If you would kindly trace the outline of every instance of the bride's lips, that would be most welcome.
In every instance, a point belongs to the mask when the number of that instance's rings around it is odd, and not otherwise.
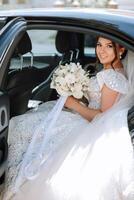
[[[99,56],[100,59],[103,60],[101,59],[106,59],[108,57],[104,56]]]

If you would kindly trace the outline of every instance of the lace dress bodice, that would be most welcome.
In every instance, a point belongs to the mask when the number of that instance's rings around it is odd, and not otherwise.
[[[97,73],[97,75],[91,78],[90,77],[89,88],[89,95],[88,93],[89,101],[89,105],[88,105],[90,108],[99,109],[101,104],[101,90],[104,84],[109,88],[118,92],[121,94],[123,94],[127,93],[128,88],[128,84],[127,80],[124,75],[122,70],[118,68],[119,69],[115,69],[117,70],[111,69],[103,70]]]
[[[40,124],[45,118],[55,104],[56,102],[52,101],[43,104],[38,107],[38,109],[34,109],[27,112],[26,114],[15,117],[11,119],[9,129],[9,155],[7,171],[6,176],[6,180],[4,194],[4,199],[9,200],[14,193],[14,189],[17,176],[17,172],[19,171],[23,158],[30,142],[33,135],[35,129],[37,129]],[[88,96],[89,104],[88,106],[95,109],[100,108],[101,102],[101,90],[104,84],[113,90],[117,91],[121,94],[125,94],[128,89],[128,84],[127,80],[122,72],[117,70],[110,69],[108,70],[104,70],[100,72],[94,77],[90,79],[89,91]],[[48,145],[46,147],[46,154],[52,152],[55,148],[61,144],[66,137],[70,134],[72,130],[77,128],[85,124],[85,125],[89,123],[88,121],[82,118],[79,114],[68,111],[63,109],[57,122],[53,130],[53,137],[48,141]],[[40,146],[40,142],[43,135],[45,131],[45,127],[42,127],[41,133],[39,133],[39,137],[35,151],[37,153]]]

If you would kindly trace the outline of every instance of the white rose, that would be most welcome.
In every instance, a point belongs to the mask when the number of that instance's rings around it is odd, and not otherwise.
[[[56,77],[55,82],[61,84],[59,85],[63,85],[65,81],[63,77]]]
[[[74,83],[75,83],[75,75],[73,74],[69,74],[71,73],[68,74],[65,76],[65,80],[68,85]]]
[[[50,85],[51,86],[49,87],[54,89],[55,87],[55,83],[52,81]]]
[[[73,92],[74,90],[74,92],[77,91],[81,91],[82,89],[82,85],[79,83],[75,83],[74,86]]]
[[[67,85],[65,84],[61,86],[61,89],[67,92],[69,91],[69,89]]]
[[[72,93],[74,94],[73,95],[74,97],[79,99],[82,98],[83,94],[83,92],[81,91],[76,91]]]
[[[71,94],[67,91],[60,89],[62,88],[57,88],[58,95],[59,94],[62,96],[70,96]]]

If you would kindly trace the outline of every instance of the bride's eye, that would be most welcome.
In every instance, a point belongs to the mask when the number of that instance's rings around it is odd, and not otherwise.
[[[102,46],[101,43],[98,42],[96,45],[96,46],[101,47]]]
[[[107,47],[109,48],[113,48],[113,45],[112,44],[108,44]]]

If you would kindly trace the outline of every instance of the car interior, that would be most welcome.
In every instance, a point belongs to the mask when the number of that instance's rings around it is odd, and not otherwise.
[[[10,70],[9,71],[8,76],[6,89],[10,97],[11,105],[11,114],[12,116],[24,113],[27,109],[27,105],[28,101],[30,98],[31,92],[33,88],[42,82],[43,82],[43,80],[47,78],[49,71],[50,68],[49,67],[45,68],[41,68],[41,69],[34,66],[32,61],[33,57],[32,53],[31,53],[29,58],[30,62],[24,66],[23,65],[23,55],[27,53],[31,52],[32,48],[32,44],[30,39],[27,33],[25,33],[25,34],[21,41],[15,50],[13,57],[14,59],[18,57],[20,60],[20,62],[19,67],[18,65],[16,70],[16,65]]]
[[[80,48],[78,34],[69,32],[62,31],[58,31],[56,35],[55,41],[55,45],[58,52],[59,53],[61,54],[61,59],[58,60],[60,60],[59,63],[63,65],[70,62],[79,62],[79,56]],[[32,90],[31,98],[29,99],[36,100],[47,101],[50,99],[55,99],[55,95],[53,90],[51,89],[50,88],[50,84],[53,72],[54,71],[56,66],[52,69],[52,70],[47,79],[46,79],[40,84]],[[56,63],[57,65],[58,67],[58,63]],[[44,95],[45,93],[45,97]]]
[[[12,56],[9,67],[7,80],[6,81],[5,88],[10,98],[10,117],[11,117],[25,113],[28,110],[32,108],[37,107],[40,103],[48,101],[57,99],[58,95],[56,91],[50,88],[51,78],[52,80],[52,75],[56,67],[60,64],[64,65],[66,63],[73,62],[77,63],[78,62],[82,65],[85,70],[89,71],[89,77],[94,76],[102,68],[101,64],[96,63],[95,49],[96,39],[96,35],[62,30],[42,30],[36,29],[34,30],[29,30],[24,34],[16,48]],[[134,107],[129,110],[128,117],[128,124],[133,144],[134,142]]]
[[[47,52],[41,53],[43,52],[37,54],[33,53],[33,49],[32,44],[33,46],[32,38],[30,38],[30,33],[29,35],[27,31],[17,46],[12,56],[10,63],[7,80],[6,79],[5,89],[8,93],[10,98],[10,117],[25,113],[31,106],[36,105],[35,100],[39,103],[51,100],[57,99],[57,95],[56,91],[50,88],[50,84],[53,72],[58,65],[67,63],[71,62],[80,63],[84,66],[86,70],[90,71],[90,75],[95,75],[95,56],[94,52],[87,54],[83,50],[89,47],[84,47],[86,41],[88,43],[88,38],[85,42],[85,35],[81,33],[76,33],[67,31],[63,31],[59,30],[60,31],[56,31],[55,35],[49,36],[53,38],[53,45],[55,46],[56,52],[52,53]],[[44,40],[43,46],[48,45],[46,45]],[[91,50],[95,48],[92,45]],[[35,103],[29,104],[29,101]],[[40,49],[36,49],[37,52]],[[90,59],[90,65],[88,64]],[[95,44],[90,44],[95,46]]]

